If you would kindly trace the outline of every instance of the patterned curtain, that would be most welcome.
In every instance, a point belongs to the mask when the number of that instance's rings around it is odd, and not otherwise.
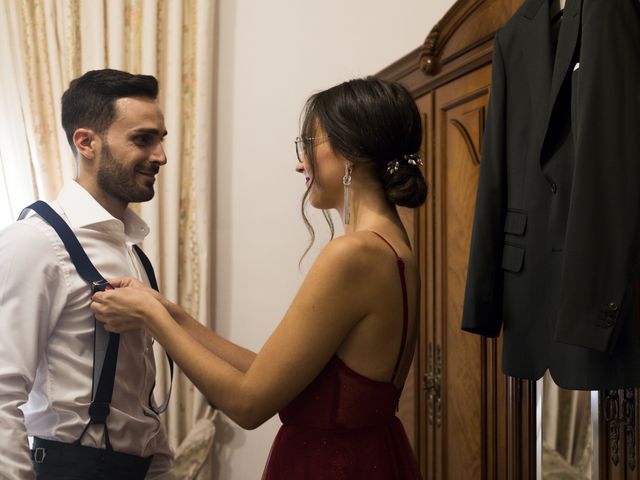
[[[60,123],[60,97],[72,79],[91,69],[111,68],[157,76],[160,86],[160,100],[169,134],[165,141],[168,162],[158,179],[156,195],[153,201],[133,206],[150,226],[152,232],[143,246],[154,263],[163,293],[204,323],[208,323],[210,312],[212,251],[210,229],[213,209],[210,191],[213,159],[212,122],[214,81],[215,1],[206,0],[0,0],[0,59],[3,70],[0,82],[0,106],[4,122],[0,129],[0,198],[17,198],[12,189],[23,193],[8,209],[14,215],[33,198],[54,199],[65,180],[75,177],[75,165]],[[164,417],[173,448],[178,445],[205,410],[207,403],[181,372],[176,372],[170,407]],[[160,371],[156,392],[166,392],[168,388],[168,369],[162,351],[156,351]],[[199,478],[211,478],[210,471],[206,467]]]

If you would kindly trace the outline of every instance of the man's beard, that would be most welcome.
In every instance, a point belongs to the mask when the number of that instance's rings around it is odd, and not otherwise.
[[[151,200],[154,195],[153,184],[149,185],[141,185],[136,182],[136,169],[138,165],[134,166],[129,170],[118,162],[113,156],[107,144],[104,142],[101,151],[101,162],[97,174],[97,184],[104,192],[126,203],[137,202],[143,202]],[[144,170],[148,171],[152,170],[157,172],[157,167],[150,167]]]

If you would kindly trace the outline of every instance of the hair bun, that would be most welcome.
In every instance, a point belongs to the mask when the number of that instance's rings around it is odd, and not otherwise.
[[[389,201],[394,204],[399,206],[413,208],[418,207],[424,203],[427,195],[427,186],[421,171],[417,166],[404,163],[401,163],[394,168],[393,172],[385,171],[383,177],[383,182],[385,193]]]

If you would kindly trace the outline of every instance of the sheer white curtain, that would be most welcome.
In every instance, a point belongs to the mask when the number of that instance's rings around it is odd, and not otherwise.
[[[71,44],[59,35],[65,31],[65,16],[56,14],[63,7],[69,6],[69,2],[42,2],[38,4],[24,1],[2,0],[0,7],[0,63],[2,70],[0,77],[0,227],[10,223],[17,215],[22,207],[37,198],[51,199],[55,197],[64,178],[72,175],[73,161],[59,124],[59,102],[63,82],[68,83],[69,77],[62,74],[70,69],[63,69],[58,61],[64,53],[58,48]],[[59,22],[49,21],[54,18],[61,18]]]
[[[134,206],[151,227],[151,233],[143,246],[154,263],[163,292],[205,324],[210,323],[211,235],[212,124],[215,24],[214,20],[216,1],[207,0],[0,0],[0,62],[3,72],[0,76],[0,228],[14,220],[21,208],[36,198],[54,199],[65,179],[73,178],[75,166],[60,124],[60,98],[70,80],[91,69],[112,68],[157,76],[160,84],[160,100],[169,134],[165,142],[168,160],[157,183],[157,192],[153,201]],[[173,395],[168,413],[164,417],[173,446],[177,446],[204,411],[207,403],[179,371],[174,377]],[[159,381],[155,391],[166,392],[168,385],[166,364],[159,364],[164,355],[158,351]],[[199,478],[211,478],[206,468]]]

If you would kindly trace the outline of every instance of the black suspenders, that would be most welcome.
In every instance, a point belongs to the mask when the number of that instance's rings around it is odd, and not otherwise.
[[[112,398],[119,345],[119,334],[107,332],[101,323],[94,320],[94,350],[93,373],[92,400],[89,408],[90,420],[75,443],[79,444],[86,431],[90,425],[104,425],[105,446],[108,450],[112,450],[107,429],[106,420],[110,412],[110,403]],[[93,292],[108,290],[113,288],[97,270],[89,259],[74,233],[65,221],[46,202],[38,200],[24,209],[17,220],[23,219],[30,209],[34,211],[47,221],[60,237],[79,275],[92,286]],[[139,257],[149,279],[151,285],[157,292],[158,286],[151,262],[138,246],[134,244],[134,249]],[[156,407],[152,397],[155,380],[149,396],[149,407],[158,414],[166,410],[171,392],[171,386],[164,402],[160,407]],[[170,369],[171,380],[173,375],[173,362],[167,353]]]
[[[169,390],[163,403],[157,408],[153,395],[155,384],[155,379],[149,394],[149,407],[157,414],[163,413],[167,409],[172,389],[172,385],[173,371],[174,367],[172,359],[167,352],[166,356],[169,364],[170,372],[170,383]],[[140,247],[133,245],[133,248],[136,252],[145,270],[151,286],[154,290],[159,291],[159,290],[152,263]]]

